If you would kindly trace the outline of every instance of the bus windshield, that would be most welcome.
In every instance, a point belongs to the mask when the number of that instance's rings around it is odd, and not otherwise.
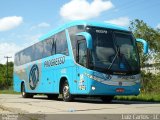
[[[138,54],[135,40],[133,36],[130,32],[120,31],[102,28],[94,27],[87,27],[87,33],[88,31],[91,35],[93,40],[93,48],[91,52],[91,56],[90,63],[93,69],[97,71],[108,73],[117,74],[136,74],[140,72],[139,58]]]

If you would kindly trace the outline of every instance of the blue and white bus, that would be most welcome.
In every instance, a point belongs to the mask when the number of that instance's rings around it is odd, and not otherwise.
[[[144,53],[147,53],[148,47],[147,42],[142,39],[135,39],[132,33],[125,28],[114,25],[101,22],[85,21],[73,21],[58,28],[41,37],[39,42],[15,54],[14,69],[14,90],[22,93],[22,97],[26,98],[30,98],[37,94],[43,94],[47,95],[49,99],[56,99],[60,93],[62,94],[63,100],[66,101],[71,101],[75,97],[85,97],[90,96],[97,97],[101,98],[104,102],[110,102],[115,95],[138,95],[140,92],[140,60],[137,48],[137,42],[143,43]]]

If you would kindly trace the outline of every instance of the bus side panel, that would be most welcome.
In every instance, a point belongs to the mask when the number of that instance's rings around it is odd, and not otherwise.
[[[42,60],[41,68],[42,66],[41,73],[41,78],[39,82],[39,87],[38,85],[34,92],[37,93],[59,93],[59,91],[60,81],[62,77],[65,77],[69,83],[71,85],[75,83],[73,83],[73,71],[75,72],[77,70],[73,70],[74,66],[74,64],[70,56],[65,56],[61,54],[56,54],[58,55],[51,56]],[[71,89],[71,92],[73,92],[75,87],[74,85],[73,86]],[[65,61],[61,62],[62,58],[64,58],[63,60]],[[30,91],[28,92],[32,92],[34,91]]]
[[[21,81],[16,73],[14,73],[14,78],[13,83],[14,91],[19,92],[21,92],[21,82],[23,81]]]
[[[34,62],[24,65],[24,68],[26,68],[22,70],[24,70],[23,74],[21,73],[23,77],[22,78],[24,79],[26,92],[31,93],[40,93],[41,86],[42,74],[42,65],[41,60]],[[30,75],[31,70],[34,65],[37,65],[38,67],[39,74],[38,79],[35,79],[39,81],[37,83],[35,89],[32,90],[31,88],[31,84],[29,80],[30,77],[32,77],[32,75]]]
[[[68,69],[68,73],[66,74],[70,75],[70,79],[71,78],[69,81],[70,89],[71,94],[76,94],[77,92],[77,86],[76,88],[77,85],[76,78],[77,80],[76,75],[77,77],[76,66],[72,66],[74,67],[71,67]]]
[[[61,67],[60,68],[56,67],[55,66],[53,73],[54,71],[54,79],[55,87],[54,91],[55,90],[54,92],[59,93],[60,87],[62,88],[62,86],[60,86],[60,83],[62,78],[66,78],[66,79],[68,82],[70,87],[70,91],[71,93],[75,93],[76,89],[76,82],[73,81],[76,80],[75,73],[76,75],[76,68],[77,67],[73,66],[73,64],[70,58],[68,58],[68,60],[66,56],[66,63]]]
[[[55,93],[55,85],[54,74],[54,70],[53,69],[47,70],[43,69],[42,72],[41,86],[39,90],[40,92],[45,93]]]
[[[26,72],[27,68],[26,70],[25,66],[22,66],[18,67],[14,67],[14,90],[18,92],[22,91],[21,90],[21,83],[24,82],[25,84],[25,88],[27,88],[26,82],[28,78],[27,71]]]
[[[77,93],[76,92],[76,84],[78,83],[75,82],[76,78],[75,76],[76,72],[76,67],[72,66],[68,67],[66,67],[62,69],[61,69],[55,73],[58,74],[59,74],[59,78],[57,79],[62,79],[60,78],[65,77],[67,80],[69,84],[71,94]],[[59,87],[60,84],[60,82],[59,80],[59,85],[56,85]],[[58,91],[59,89],[58,87]]]
[[[77,64],[76,69],[76,78],[77,82],[76,89],[77,87],[76,92],[78,94],[89,94],[90,88],[90,83],[88,82],[91,82],[87,79],[86,78],[84,75],[84,73],[85,73],[87,69],[86,68],[81,66]]]

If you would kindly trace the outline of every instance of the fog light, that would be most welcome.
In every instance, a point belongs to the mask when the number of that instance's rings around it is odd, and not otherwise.
[[[141,92],[141,89],[139,89],[139,92]]]
[[[92,90],[95,90],[96,89],[93,85],[92,88]]]

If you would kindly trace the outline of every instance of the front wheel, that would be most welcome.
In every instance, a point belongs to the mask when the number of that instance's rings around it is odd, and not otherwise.
[[[73,100],[73,97],[70,93],[69,85],[67,81],[65,81],[62,88],[62,95],[63,99],[65,102],[69,102]]]
[[[33,98],[33,95],[28,93],[26,93],[24,82],[21,87],[21,93],[23,98]]]

